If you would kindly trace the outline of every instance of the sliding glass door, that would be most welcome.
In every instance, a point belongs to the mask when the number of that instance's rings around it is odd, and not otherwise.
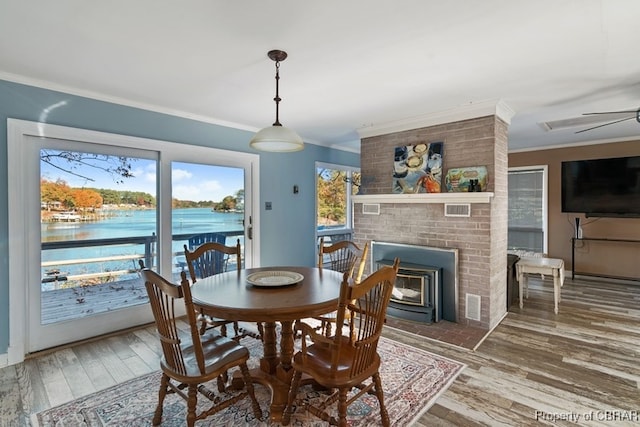
[[[145,319],[146,307],[141,314],[139,310],[147,301],[146,292],[139,276],[139,261],[151,266],[155,265],[158,226],[156,185],[157,153],[116,147],[43,138],[32,141],[39,146],[40,182],[39,188],[41,241],[40,252],[40,285],[33,281],[30,308],[39,306],[40,310],[30,310],[29,324],[35,344],[47,341],[53,330],[68,336],[68,328],[76,328],[76,322],[81,321],[83,326],[114,315]]]
[[[248,226],[253,222],[254,190],[257,184],[253,172],[258,170],[258,156],[200,147],[107,134],[28,122],[10,121],[9,153],[20,165],[9,170],[10,238],[15,244],[10,247],[10,340],[24,346],[24,354],[153,321],[145,290],[139,273],[140,263],[173,280],[177,279],[184,266],[181,256],[184,244],[193,236],[204,233],[222,233],[230,245],[240,238],[243,248],[243,265],[250,266],[258,262],[257,241],[245,237]]]
[[[205,241],[215,241],[233,247],[239,239],[244,255],[245,242],[244,223],[245,211],[244,194],[245,168],[187,162],[172,162],[172,231],[176,270],[175,279],[179,280],[179,273],[187,268],[183,255],[185,245],[191,249]],[[226,270],[236,269],[239,263],[244,266],[245,260],[225,259]]]

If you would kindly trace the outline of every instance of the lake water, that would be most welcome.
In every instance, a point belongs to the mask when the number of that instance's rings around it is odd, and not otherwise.
[[[41,242],[85,240],[130,237],[148,237],[156,233],[156,210],[148,210],[130,210],[112,211],[114,215],[94,222],[67,222],[41,223]],[[243,231],[243,213],[226,213],[212,212],[210,208],[194,208],[192,209],[173,209],[172,214],[172,235],[189,234],[194,235],[208,232],[231,231]],[[144,254],[144,245],[119,245],[47,250],[42,251],[42,262],[103,257],[121,255]],[[63,273],[70,275],[129,269],[138,266],[134,261],[129,260],[57,266],[49,265],[42,268],[42,277],[46,277],[47,270],[58,269]],[[184,241],[173,241],[173,252],[182,253]],[[227,239],[230,246],[238,237],[243,242],[243,235]]]

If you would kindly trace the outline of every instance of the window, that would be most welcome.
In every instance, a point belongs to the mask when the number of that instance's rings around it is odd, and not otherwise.
[[[40,174],[39,184],[41,209],[40,214],[40,275],[42,279],[39,287],[35,280],[31,294],[34,298],[31,309],[40,303],[41,311],[33,310],[30,323],[46,325],[58,322],[67,322],[148,303],[143,286],[139,283],[138,260],[143,259],[146,266],[157,266],[155,246],[157,230],[156,199],[156,155],[147,151],[54,139],[40,138],[30,142],[39,146]]]
[[[547,166],[531,166],[522,168],[510,168],[508,174],[508,249],[540,253],[547,253],[547,198],[546,194],[547,180]]]
[[[254,239],[244,239],[244,263],[248,268],[259,262],[259,218],[252,218],[251,213],[258,192],[259,156],[216,149],[18,120],[8,119],[8,154],[14,161],[9,163],[8,201],[10,254],[9,261],[10,334],[11,364],[20,362],[24,354],[146,323],[152,320],[148,305],[143,303],[147,291],[133,287],[141,284],[135,262],[140,259],[166,277],[181,270],[177,258],[189,236],[206,232],[223,232],[234,240],[244,235],[245,223],[255,227]],[[114,161],[115,178],[132,173],[123,187],[112,188],[113,175],[96,171],[104,170],[103,161]],[[119,301],[108,299],[102,291],[118,295]],[[56,167],[52,159],[62,159]],[[48,321],[45,312],[54,314]]]
[[[360,174],[359,169],[345,166],[318,163],[316,167],[317,171],[317,198],[316,211],[318,236],[331,236],[331,240],[341,240],[351,238],[352,228],[351,196],[358,193],[360,181]]]

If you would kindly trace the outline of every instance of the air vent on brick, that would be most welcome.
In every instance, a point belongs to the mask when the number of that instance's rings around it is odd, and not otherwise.
[[[467,293],[466,295],[465,308],[465,317],[471,320],[480,321],[481,319],[481,296]]]
[[[445,211],[444,215],[447,217],[470,217],[470,204],[445,204]]]
[[[371,204],[363,203],[362,208],[362,213],[364,214],[375,215],[379,215],[380,213],[380,204]]]

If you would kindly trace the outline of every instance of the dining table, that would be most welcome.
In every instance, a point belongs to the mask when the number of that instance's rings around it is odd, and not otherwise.
[[[337,309],[340,287],[344,273],[316,267],[284,266],[272,266],[231,271],[199,279],[192,285],[192,296],[195,307],[204,314],[228,320],[262,323],[262,341],[263,353],[258,368],[250,370],[253,381],[263,385],[271,390],[270,419],[274,422],[280,422],[287,403],[293,371],[291,363],[294,350],[294,340],[293,323],[297,320],[329,313]],[[280,348],[278,348],[278,322],[280,326]]]

